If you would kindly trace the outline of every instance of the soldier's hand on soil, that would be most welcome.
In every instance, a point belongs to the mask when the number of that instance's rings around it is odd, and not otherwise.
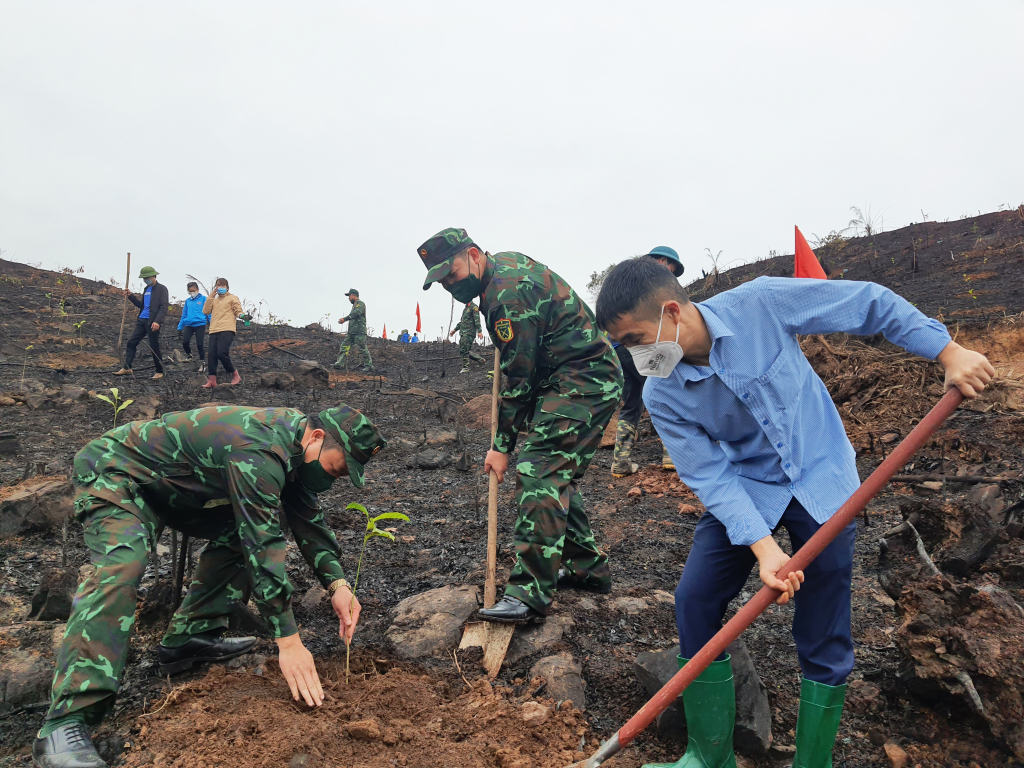
[[[488,475],[493,471],[497,477],[498,483],[502,483],[508,466],[509,459],[508,455],[492,449],[488,451],[485,460],[484,473]]]
[[[298,701],[301,695],[308,706],[321,706],[324,696],[312,654],[303,645],[298,634],[276,639],[279,650],[279,664],[282,674],[289,686],[294,700]]]
[[[938,355],[937,360],[945,368],[945,389],[948,390],[956,386],[966,399],[975,399],[995,375],[995,369],[983,354],[967,349],[952,341]]]
[[[347,644],[350,644],[358,623],[361,611],[361,606],[348,587],[339,587],[332,597],[332,605],[336,614],[340,620],[339,631],[339,637],[343,638]]]
[[[781,549],[771,536],[767,536],[752,544],[751,548],[759,562],[759,574],[762,581],[765,585],[782,592],[775,602],[782,606],[792,598],[799,589],[805,577],[803,571],[795,571],[786,579],[781,579],[776,575],[790,559]]]

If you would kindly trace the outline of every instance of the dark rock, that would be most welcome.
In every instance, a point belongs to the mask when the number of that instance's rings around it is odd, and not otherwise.
[[[430,449],[409,457],[406,463],[406,467],[422,469],[424,470],[439,469],[448,466],[451,462],[450,456],[444,452],[439,450]]]
[[[470,471],[474,466],[471,453],[466,448],[456,461],[455,466],[457,470],[464,471]]]
[[[73,490],[70,482],[65,477],[51,477],[42,476],[29,479],[16,486],[0,504],[0,536],[10,536],[19,534],[33,526],[52,528],[60,526],[72,512]]]
[[[235,402],[237,399],[237,393],[235,387],[225,383],[214,386],[210,391],[213,398],[218,401],[223,402]]]
[[[458,435],[453,431],[432,427],[426,429],[426,446],[439,446],[448,444],[456,441]]]
[[[260,384],[264,387],[285,391],[293,389],[295,385],[295,378],[289,373],[277,371],[273,371],[262,374],[260,378]]]
[[[46,385],[42,382],[36,379],[29,378],[19,382],[18,387],[14,391],[26,394],[37,393],[41,393],[46,389]]]
[[[326,389],[330,387],[330,376],[328,371],[316,361],[308,360],[294,361],[288,372],[294,379],[296,388],[309,389],[315,388]]]
[[[82,387],[66,384],[61,387],[61,395],[64,400],[71,401],[75,401],[88,400],[89,396],[89,391]]]
[[[585,685],[581,673],[581,665],[575,661],[569,653],[565,652],[539,660],[530,670],[531,678],[541,676],[548,682],[543,694],[552,698],[557,702],[572,700],[574,708],[584,709],[586,700],[585,693]]]
[[[56,401],[50,396],[44,393],[32,393],[25,396],[25,404],[34,410],[52,410],[56,405]]]
[[[408,659],[422,658],[444,652],[457,646],[461,638],[461,626],[479,607],[479,587],[467,585],[456,586],[447,586],[431,590],[405,599],[392,609],[393,622],[384,635],[386,639],[398,655]]]
[[[78,582],[78,570],[74,568],[50,569],[44,572],[39,585],[32,595],[28,619],[42,621],[67,621],[70,616],[72,605]]]
[[[726,651],[730,654],[736,692],[736,724],[734,734],[734,747],[742,753],[757,756],[765,755],[770,744],[771,714],[765,687],[755,669],[743,640],[736,640]],[[679,645],[662,651],[641,653],[634,662],[634,670],[639,681],[643,684],[649,695],[653,695],[678,672],[678,661]],[[683,741],[685,733],[685,719],[681,700],[677,700],[658,717],[659,733]]]
[[[12,432],[0,432],[0,455],[16,455],[20,450],[20,444],[16,433]]]
[[[574,623],[571,617],[565,616],[552,616],[542,623],[519,627],[513,636],[506,653],[504,664],[510,666],[521,660],[538,653],[549,652],[561,642],[563,635],[573,627]],[[576,702],[578,706],[582,707],[582,702]]]

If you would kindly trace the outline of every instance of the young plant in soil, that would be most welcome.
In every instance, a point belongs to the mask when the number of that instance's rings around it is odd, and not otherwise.
[[[25,356],[23,364],[23,370],[21,378],[21,384],[22,390],[24,387],[24,379],[27,366],[28,352],[35,346],[31,344],[25,347]]]
[[[371,518],[365,507],[356,501],[347,505],[347,509],[354,509],[363,513],[367,522],[366,529],[363,539],[354,582],[352,586],[353,601],[350,605],[350,615],[354,607],[355,593],[358,587],[363,557],[369,540],[375,537],[385,538],[393,542],[394,534],[389,531],[378,528],[375,524],[381,520],[397,520],[408,521],[409,517],[402,513],[396,512],[386,512]],[[350,670],[350,643],[346,640],[346,686],[349,682]]]
[[[128,407],[133,401],[133,399],[128,399],[121,402],[118,388],[114,387],[109,390],[113,397],[113,399],[101,394],[97,394],[95,398],[105,401],[112,406],[114,411],[113,418],[113,428],[116,428],[118,414]]]

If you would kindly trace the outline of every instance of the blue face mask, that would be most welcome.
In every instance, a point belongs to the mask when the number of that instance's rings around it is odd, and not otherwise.
[[[146,277],[148,278],[144,278],[144,282],[147,286],[151,286],[155,283],[155,279],[151,277]]]
[[[216,292],[220,295],[225,295],[227,292],[227,288],[225,287],[218,287]]]

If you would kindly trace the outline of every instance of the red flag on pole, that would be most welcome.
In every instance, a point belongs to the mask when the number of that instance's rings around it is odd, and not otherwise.
[[[415,329],[417,333],[422,332],[422,326],[420,308],[419,304],[417,301],[416,310],[416,314],[417,320],[416,329]]]
[[[387,340],[386,325],[386,323],[383,327],[382,339]]]
[[[799,229],[795,226],[795,260],[794,277],[826,279],[826,275],[817,258]]]

